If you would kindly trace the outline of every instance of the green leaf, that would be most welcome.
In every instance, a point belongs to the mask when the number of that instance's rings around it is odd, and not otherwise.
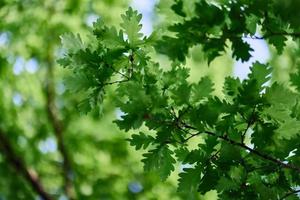
[[[172,90],[172,98],[174,101],[176,105],[180,105],[187,104],[189,102],[191,91],[191,85],[190,85],[186,82],[184,82]]]
[[[78,109],[81,114],[86,114],[92,110],[92,106],[91,105],[90,100],[91,99],[87,98],[85,99],[80,102],[79,103],[77,106]]]
[[[243,86],[239,88],[239,93],[237,98],[236,101],[240,104],[253,107],[255,105],[262,101],[260,93],[260,89],[257,84],[257,81],[255,80],[250,80],[248,81],[244,81],[242,85]]]
[[[259,22],[259,18],[256,15],[252,14],[251,15],[246,17],[247,21],[246,19],[246,26],[251,35],[255,35],[258,22]]]
[[[237,190],[239,189],[239,185],[231,179],[229,178],[227,178],[223,176],[223,177],[220,178],[218,182],[216,188],[217,186],[217,190],[221,192],[224,191],[233,190]]]
[[[162,39],[157,42],[155,46],[156,51],[159,53],[168,55],[171,60],[176,61],[178,61],[177,60],[182,62],[185,61],[185,57],[188,52],[189,47],[186,41],[184,40],[178,40],[178,38],[176,38],[168,36],[163,36]]]
[[[238,61],[240,58],[242,62],[247,61],[249,60],[251,56],[250,52],[253,51],[253,50],[247,42],[245,42],[241,39],[235,39],[237,38],[230,40],[232,41],[233,57],[235,57]]]
[[[240,82],[239,78],[227,77],[225,79],[223,90],[225,94],[233,98],[237,96],[239,92],[239,87],[241,87],[241,80]]]
[[[289,140],[297,136],[298,135],[300,135],[300,121],[299,121],[295,119],[291,119],[281,124],[279,128],[276,131],[275,129],[276,135],[279,139],[285,139]]]
[[[179,181],[178,187],[178,191],[181,192],[186,193],[190,193],[197,192],[200,183],[201,177],[201,169],[200,165],[196,165],[195,167],[191,168],[184,168],[182,173],[179,174],[179,178],[178,183]]]
[[[162,180],[166,180],[167,178],[174,169],[174,165],[176,162],[172,155],[174,153],[167,147],[169,146],[165,145],[152,150],[151,150],[147,153],[143,154],[143,157],[142,162],[144,162],[144,170],[147,171],[154,171],[159,174]]]
[[[203,98],[208,97],[210,96],[213,91],[213,84],[210,78],[208,77],[203,77],[199,82],[198,84],[194,84],[192,88],[192,98],[194,103],[200,102]]]
[[[197,122],[201,121],[206,123],[209,125],[214,125],[218,119],[219,115],[220,115],[223,113],[227,113],[234,112],[234,111],[231,105],[225,101],[223,99],[223,101],[216,97],[214,98],[209,98],[207,103],[205,104],[201,104],[191,111],[191,120]]]
[[[268,65],[262,64],[258,62],[254,62],[251,68],[251,72],[248,76],[250,80],[256,80],[257,82],[258,87],[262,90],[263,88],[262,86],[268,81],[270,80],[271,76],[271,69]]]
[[[131,129],[137,129],[141,126],[142,126],[143,121],[141,117],[142,116],[140,116],[136,114],[130,113],[132,114],[127,114],[123,115],[121,120],[116,120],[114,121],[121,130],[129,131]]]
[[[222,51],[223,53],[224,51],[225,40],[223,38],[219,39],[218,38],[214,38],[207,41],[203,44],[203,50],[207,57],[208,65],[217,57],[221,55]]]
[[[217,172],[217,170],[212,168],[213,167],[209,164],[208,164],[203,173],[203,177],[201,179],[200,184],[198,189],[202,194],[207,192],[216,187],[218,175]]]
[[[101,42],[108,48],[119,48],[124,49],[124,48],[126,44],[123,37],[123,32],[121,29],[118,33],[115,27],[111,27],[106,29],[105,30],[103,34],[102,40]]]
[[[184,1],[179,0],[175,1],[176,3],[171,6],[171,9],[177,14],[183,17],[186,17],[186,15],[183,11],[183,2]]]
[[[75,35],[71,33],[66,33],[68,34],[65,34],[60,37],[63,48],[67,49],[70,54],[75,53],[80,50],[84,48],[84,46],[81,39],[79,33],[76,37]]]
[[[291,114],[292,114],[290,110],[286,109],[287,108],[283,105],[277,104],[264,109],[262,113],[263,114],[268,116],[277,121],[283,122],[284,121],[289,118],[290,118]]]
[[[274,45],[274,46],[279,54],[282,54],[284,48],[286,44],[284,43],[288,40],[287,39],[285,36],[281,36],[279,35],[277,36],[275,35],[270,37],[269,36],[268,41],[269,43]]]
[[[290,76],[290,80],[293,86],[295,86],[299,93],[300,91],[300,73],[298,72],[299,73],[291,74]]]
[[[130,140],[129,138],[128,141],[129,141],[131,146],[135,146],[136,151],[137,150],[142,149],[146,149],[149,145],[155,141],[155,138],[142,132],[138,133],[140,134],[133,134]]]
[[[93,83],[85,74],[81,73],[78,73],[71,76],[66,77],[64,81],[65,85],[66,85],[68,90],[71,92],[87,91],[92,85],[93,87]]]
[[[178,160],[179,161],[183,162],[186,158],[189,153],[190,153],[188,149],[185,147],[180,147],[182,148],[178,148],[174,151],[176,156]]]
[[[135,10],[133,10],[130,6],[128,10],[127,10],[125,15],[121,15],[123,22],[122,21],[121,26],[124,30],[124,33],[127,35],[129,43],[130,46],[134,48],[143,42],[141,38],[143,37],[143,35],[140,31],[142,27],[142,24],[140,24],[141,18],[142,20],[142,15],[140,14]]]
[[[296,101],[297,95],[288,89],[284,87],[284,86],[277,83],[273,83],[271,87],[266,89],[265,97],[270,104],[275,105],[283,105],[287,108],[292,108],[296,103]]]

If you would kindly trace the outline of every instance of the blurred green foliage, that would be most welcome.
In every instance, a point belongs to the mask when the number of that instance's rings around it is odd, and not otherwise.
[[[173,180],[161,183],[158,176],[153,173],[144,173],[140,161],[141,155],[132,149],[125,140],[129,136],[123,134],[111,122],[120,113],[112,107],[109,99],[105,101],[103,110],[105,117],[100,118],[97,112],[88,116],[80,115],[77,108],[79,98],[82,94],[68,92],[65,87],[63,78],[68,72],[57,65],[56,61],[64,52],[60,45],[60,36],[67,32],[77,32],[84,35],[90,31],[91,22],[99,17],[111,24],[117,24],[130,2],[126,0],[119,1],[113,0],[98,1],[80,0],[66,0],[62,1],[48,0],[43,1],[37,0],[11,1],[0,1],[0,113],[0,133],[7,138],[16,156],[21,160],[28,170],[37,175],[46,192],[54,199],[180,199],[176,192],[176,188]],[[39,196],[19,168],[15,166],[4,152],[4,148],[0,144],[0,199],[35,199]],[[65,158],[58,145],[62,139],[70,167],[65,170]]]

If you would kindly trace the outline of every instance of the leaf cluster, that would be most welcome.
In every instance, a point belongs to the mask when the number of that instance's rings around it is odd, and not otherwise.
[[[121,118],[114,121],[123,131],[140,130],[129,139],[130,144],[138,150],[149,149],[142,160],[146,171],[155,171],[164,180],[180,165],[183,169],[179,176],[178,192],[192,196],[198,192],[202,194],[215,189],[221,199],[279,199],[283,197],[296,198],[295,190],[300,184],[300,159],[299,143],[300,139],[299,90],[299,74],[293,74],[290,84],[296,86],[295,90],[276,82],[271,82],[272,70],[269,65],[257,62],[253,63],[248,78],[242,81],[237,78],[227,77],[223,89],[223,97],[214,95],[214,83],[207,75],[195,83],[188,82],[189,68],[183,64],[190,46],[201,44],[209,62],[225,51],[228,39],[231,43],[232,57],[246,62],[251,56],[251,48],[242,38],[248,36],[254,39],[265,39],[280,52],[288,33],[286,28],[289,22],[278,25],[284,18],[271,12],[266,14],[265,10],[274,11],[275,1],[222,1],[217,5],[202,1],[195,3],[195,16],[191,18],[183,18],[183,22],[170,26],[169,30],[176,33],[176,37],[167,36],[157,37],[155,31],[150,37],[144,37],[141,33],[141,15],[129,8],[122,17],[121,30],[111,27],[106,27],[100,19],[94,26],[91,40],[85,44],[77,37],[68,35],[62,38],[66,43],[67,54],[59,62],[73,70],[75,78],[69,86],[79,92],[90,91],[86,100],[101,103],[96,97],[107,90],[106,86],[115,85],[115,104],[122,112]],[[169,70],[154,61],[155,57],[151,56],[153,44],[157,52],[166,54],[174,61]],[[172,8],[180,16],[187,17],[182,9],[183,1],[176,1]],[[262,37],[255,36],[258,26],[262,32]]]

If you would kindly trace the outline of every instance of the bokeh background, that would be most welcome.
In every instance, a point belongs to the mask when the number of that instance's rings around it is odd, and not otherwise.
[[[143,33],[148,36],[154,29],[166,29],[166,26],[178,20],[170,8],[174,0],[103,0],[99,1],[85,0],[0,0],[0,134],[7,139],[17,157],[21,160],[26,169],[36,175],[46,191],[59,200],[66,200],[71,198],[82,199],[140,199],[160,199],[185,199],[184,195],[176,192],[178,174],[183,166],[178,162],[176,170],[166,182],[161,182],[156,174],[143,172],[143,167],[141,162],[142,152],[135,151],[126,140],[132,133],[124,133],[118,130],[116,126],[112,121],[123,114],[110,103],[110,98],[114,98],[113,92],[109,91],[108,97],[104,103],[102,116],[96,110],[86,115],[79,114],[77,107],[82,94],[71,94],[64,85],[64,79],[70,72],[57,64],[56,60],[65,53],[60,44],[60,36],[66,32],[79,33],[83,38],[91,29],[92,25],[98,18],[102,18],[107,24],[119,26],[121,15],[130,6],[142,13]],[[190,81],[198,81],[201,76],[209,75],[215,83],[215,94],[222,97],[222,85],[225,77],[230,75],[245,79],[249,71],[249,67],[255,60],[270,64],[274,71],[272,79],[284,83],[288,80],[288,72],[295,70],[299,53],[293,42],[287,41],[288,45],[282,55],[277,55],[273,47],[267,45],[264,40],[246,39],[253,49],[252,57],[247,63],[232,60],[229,47],[228,53],[216,59],[208,66],[200,46],[196,46],[191,49],[186,64],[191,68]],[[0,146],[0,200],[31,199],[40,199],[20,170],[9,161],[3,147],[3,140]],[[156,60],[166,67],[171,66],[168,58],[162,55],[153,55]],[[194,198],[215,200],[217,195],[213,190],[205,194]],[[189,14],[189,5],[192,6],[192,0],[186,7],[186,13]]]

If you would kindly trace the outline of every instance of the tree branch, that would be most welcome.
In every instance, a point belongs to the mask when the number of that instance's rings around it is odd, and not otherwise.
[[[233,145],[244,149],[249,151],[249,152],[258,156],[260,156],[259,157],[277,164],[285,168],[291,169],[296,171],[300,172],[300,167],[293,165],[294,164],[285,163],[282,161],[278,159],[272,157],[268,155],[258,151],[249,147],[244,144],[237,142],[228,138],[228,137],[220,135],[217,134],[209,131],[201,131],[195,134],[186,139],[189,139],[202,133],[216,137],[227,142],[228,143]],[[196,130],[199,131],[194,127],[190,126],[186,124],[185,123],[184,127],[192,130]]]
[[[288,197],[292,195],[300,192],[300,189],[296,190],[295,190],[287,193],[283,196],[279,199],[282,200],[283,200]]]
[[[131,79],[124,79],[126,80],[121,80],[110,82],[104,83],[103,86],[116,84],[126,82],[127,82]]]
[[[272,32],[268,34],[261,36],[252,36],[249,38],[254,39],[265,39],[277,36],[287,36],[296,37],[300,37],[300,33],[297,32],[293,33],[285,32],[286,31],[282,32]]]
[[[120,80],[104,83],[102,83],[101,86],[103,86],[104,88],[104,86],[116,84],[130,81],[132,77],[134,65],[134,55],[132,52],[129,56],[130,67],[128,69],[129,76],[127,76],[127,75],[120,72],[116,70],[111,66],[107,64],[106,63],[106,67],[110,68],[112,71],[118,74],[119,74],[125,78],[126,79]]]
[[[33,170],[29,170],[26,166],[23,160],[18,156],[17,155],[12,146],[5,133],[1,130],[0,131],[0,149],[6,158],[9,163],[10,163],[17,173],[21,175],[31,186],[34,191],[41,197],[45,200],[52,200],[52,199],[48,193],[44,190],[44,188],[35,172]]]
[[[113,71],[114,72],[128,79],[130,79],[129,76],[128,76],[125,74],[121,73],[121,72],[116,70],[113,66],[106,64],[106,68],[107,67]]]
[[[227,136],[219,135],[215,133],[208,131],[198,131],[198,129],[183,122],[181,122],[182,128],[184,128],[196,131],[198,132],[192,134],[184,140],[183,139],[183,143],[187,142],[189,140],[194,137],[204,133],[205,134],[213,136],[225,141],[228,143],[241,148],[247,150],[251,153],[256,155],[259,157],[269,161],[277,164],[285,168],[291,169],[296,171],[300,172],[300,167],[293,165],[294,164],[285,163],[282,161],[266,154],[251,148],[242,143],[237,142],[228,138]],[[165,123],[167,122],[154,120],[154,121],[157,121],[159,123]],[[153,120],[154,119],[148,118],[151,120]]]
[[[287,36],[300,38],[300,32],[291,33],[283,31],[284,32],[271,32],[266,34],[262,36],[254,35],[248,35],[242,34],[244,35],[228,34],[228,33],[224,36],[228,36],[225,38],[234,38],[238,39],[242,38],[246,39],[263,40],[277,36]],[[204,38],[208,40],[215,39],[222,39],[219,37],[213,37],[205,36]]]
[[[58,149],[63,159],[63,169],[64,185],[64,189],[65,193],[69,198],[70,199],[74,199],[73,182],[72,178],[73,174],[73,171],[71,165],[71,160],[65,147],[63,135],[64,129],[62,121],[59,119],[58,114],[58,110],[55,104],[54,73],[54,69],[53,71],[54,65],[51,56],[49,56],[48,61],[47,69],[46,90],[46,107],[49,120],[50,124],[52,125],[55,136],[57,141],[58,147]]]

